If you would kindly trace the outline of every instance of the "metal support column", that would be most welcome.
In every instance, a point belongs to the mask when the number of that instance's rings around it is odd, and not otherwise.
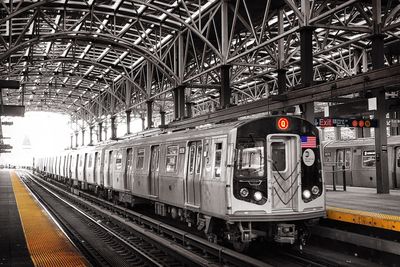
[[[165,128],[165,114],[166,112],[162,110],[160,110],[160,128]]]
[[[81,134],[82,132],[82,146],[86,145],[85,144],[85,129],[82,129]]]
[[[94,127],[92,124],[89,128],[89,144],[87,145],[92,146],[93,144],[93,131]]]
[[[278,76],[278,95],[282,95],[280,94],[286,93],[287,89],[286,80],[286,74],[287,70],[285,69],[279,69],[277,70]]]
[[[110,120],[111,122],[111,140],[115,140],[116,138],[116,117],[114,116],[112,116]]]
[[[102,122],[99,122],[98,125],[98,142],[99,142],[103,141],[102,136],[103,138],[103,126]]]
[[[377,109],[375,113],[375,117],[378,121],[378,126],[375,130],[376,169],[377,194],[385,194],[389,193],[388,157],[387,148],[387,133],[386,112],[385,93],[384,88],[376,92]],[[371,38],[372,42],[371,47],[372,47],[371,56],[373,69],[378,69],[384,67],[384,36],[381,31],[382,27],[381,0],[372,0],[373,24],[374,34]]]
[[[152,100],[148,100],[147,102],[146,100],[147,112],[147,129],[148,129],[152,128],[153,124],[152,118],[153,108],[153,102]]]
[[[76,131],[75,134],[75,146],[77,149],[78,145],[78,131]]]
[[[126,133],[127,135],[131,133],[130,129],[131,121],[131,110],[127,110],[126,113]]]
[[[174,110],[175,118],[176,120],[183,119],[185,115],[185,86],[183,85],[179,85],[181,86],[177,86],[174,90]]]
[[[300,46],[301,62],[301,71],[302,87],[310,87],[313,83],[313,68],[312,37],[314,28],[312,27],[306,26],[300,29],[300,38],[301,42]],[[310,102],[302,105],[302,109],[304,117],[307,121],[314,122],[314,102]]]
[[[228,108],[230,105],[231,92],[230,83],[230,71],[231,65],[222,65],[221,68],[221,80],[220,99],[220,107],[223,108]]]
[[[186,115],[189,119],[190,118],[192,117],[192,107],[193,103],[191,102],[187,102],[185,103],[186,105]]]

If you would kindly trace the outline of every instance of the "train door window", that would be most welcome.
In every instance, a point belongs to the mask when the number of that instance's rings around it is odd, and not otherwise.
[[[83,157],[80,157],[79,163],[79,167],[81,167],[83,164]]]
[[[195,159],[195,148],[196,148],[195,146],[191,146],[190,148],[189,155],[190,159],[189,157],[189,173],[191,173],[191,175],[194,171]]]
[[[97,169],[99,165],[99,153],[97,152],[95,152],[94,157],[93,175],[93,179],[96,183],[97,181]]]
[[[214,162],[214,177],[219,178],[217,177],[221,177],[221,168],[222,150],[222,143],[215,143],[215,147]]]
[[[178,146],[169,146],[167,147],[166,160],[166,171],[169,172],[173,172],[176,170],[177,160],[178,150]]]
[[[121,170],[122,168],[122,155],[121,151],[117,151],[115,158],[115,166],[116,170]]]
[[[363,151],[362,160],[362,166],[365,167],[375,167],[375,151]]]
[[[200,145],[198,146],[197,147],[197,154],[196,159],[197,157],[196,166],[196,174],[200,174],[201,170],[202,154],[202,146]]]
[[[271,144],[271,154],[272,152],[271,158],[272,156],[273,171],[284,171],[286,168],[286,147],[284,142],[274,142],[272,143]]]
[[[350,168],[351,162],[352,151],[350,149],[346,149],[345,152],[345,165],[346,169]]]
[[[137,150],[137,158],[136,169],[143,169],[144,167],[144,160],[145,150],[142,148]]]

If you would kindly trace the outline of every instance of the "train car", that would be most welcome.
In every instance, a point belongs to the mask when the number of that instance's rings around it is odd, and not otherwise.
[[[297,240],[303,240],[306,235],[306,222],[325,216],[325,195],[318,129],[310,123],[300,118],[287,116],[272,116],[251,120],[243,120],[172,132],[158,133],[147,136],[137,136],[133,138],[103,145],[71,151],[72,163],[76,162],[76,172],[69,177],[75,181],[100,185],[107,191],[106,195],[109,199],[127,204],[145,201],[154,205],[155,214],[172,217],[205,232],[210,240],[224,239],[232,242],[236,249],[241,250],[247,247],[250,241],[260,237],[283,243],[293,243]],[[92,165],[83,163],[88,154],[97,153],[98,164]],[[100,180],[83,178],[85,172],[94,173],[95,168]]]
[[[325,142],[323,145],[323,159],[326,182],[329,186],[333,184],[333,179],[335,179],[335,184],[339,185],[343,185],[343,174],[346,181],[346,185],[353,186],[376,188],[375,147],[374,138],[360,138],[358,139],[333,141]],[[394,189],[400,187],[400,136],[390,136],[388,139],[387,149],[388,153],[388,164],[390,188]]]

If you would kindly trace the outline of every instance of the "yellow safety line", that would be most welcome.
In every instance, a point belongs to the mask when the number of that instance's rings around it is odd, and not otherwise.
[[[85,259],[69,241],[63,233],[42,209],[36,201],[30,194],[24,185],[14,171],[10,172],[13,188],[27,244],[32,260],[36,266],[90,266]]]
[[[334,207],[327,207],[327,216],[329,219],[347,222],[357,224],[369,226],[391,230],[400,232],[400,216],[390,215],[378,213],[363,211]]]

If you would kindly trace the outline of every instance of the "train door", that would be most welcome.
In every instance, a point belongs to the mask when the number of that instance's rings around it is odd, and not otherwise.
[[[131,190],[133,178],[133,149],[128,147],[127,152],[125,168],[124,181],[124,185],[123,185],[125,190]]]
[[[394,186],[395,188],[399,188],[400,186],[400,147],[396,147],[395,150],[395,154],[394,152],[395,158],[395,169],[394,167],[395,173],[395,181]]]
[[[351,168],[351,158],[352,154],[351,153],[351,149],[337,149],[336,154],[336,167],[335,171],[336,183],[339,184],[343,184],[343,175],[345,174],[346,181],[346,185],[352,185]],[[343,170],[343,166],[344,168],[344,173]]]
[[[195,141],[188,144],[189,152],[186,181],[186,203],[191,205],[200,206],[200,192],[201,188],[200,184],[202,156],[202,141]]]
[[[149,172],[149,189],[150,195],[154,196],[158,196],[159,176],[159,158],[160,150],[159,146],[152,146],[151,149],[150,174]]]
[[[300,160],[301,160],[299,151],[300,147],[300,141],[298,136],[276,134],[267,136],[267,156],[268,154],[267,168],[269,173],[269,177],[272,177],[271,182],[272,189],[270,193],[272,201],[271,203],[272,207],[272,211],[293,210],[297,209],[297,195],[299,191],[300,177]]]

